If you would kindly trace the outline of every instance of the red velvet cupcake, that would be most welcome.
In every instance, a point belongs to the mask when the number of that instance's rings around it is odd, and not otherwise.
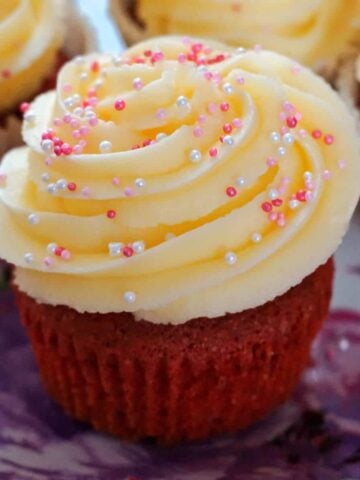
[[[55,88],[57,74],[61,66],[76,54],[85,53],[94,43],[89,30],[85,23],[75,12],[74,8],[68,0],[56,0],[42,1],[26,0],[22,2],[2,2],[0,9],[0,34],[1,38],[0,53],[0,156],[9,148],[17,145],[21,142],[20,131],[20,112],[25,113],[27,107],[26,102],[32,101],[39,93]],[[25,102],[20,111],[19,107],[22,102]]]
[[[0,255],[15,266],[14,285],[21,318],[29,334],[45,387],[71,416],[91,423],[96,428],[131,440],[151,437],[165,443],[199,439],[243,428],[260,419],[288,397],[308,359],[311,342],[327,316],[332,289],[333,269],[332,256],[345,232],[359,196],[359,146],[355,121],[335,92],[319,77],[282,56],[262,51],[240,52],[220,44],[166,37],[137,45],[120,56],[94,55],[68,63],[59,73],[57,90],[38,97],[29,108],[33,118],[25,120],[23,132],[27,147],[7,153],[0,169],[0,218],[4,233],[0,239]]]

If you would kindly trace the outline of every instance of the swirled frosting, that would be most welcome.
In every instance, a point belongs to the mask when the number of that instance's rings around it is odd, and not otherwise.
[[[16,265],[16,284],[40,302],[69,305],[80,312],[133,312],[136,317],[154,322],[178,324],[200,316],[214,317],[260,305],[287,291],[329,258],[341,241],[359,196],[359,145],[355,122],[338,96],[323,80],[285,57],[262,50],[240,51],[214,43],[163,37],[137,45],[120,56],[95,55],[68,63],[59,74],[57,90],[38,97],[27,114],[22,133],[27,146],[10,152],[5,158],[0,170],[2,185],[0,189],[0,255]]]
[[[24,99],[29,98],[38,91],[41,84],[51,71],[55,61],[57,52],[63,38],[63,23],[61,15],[63,10],[63,0],[7,0],[0,3],[0,114],[11,109]]]
[[[250,48],[259,43],[265,48],[276,51],[296,59],[300,62],[313,67],[320,67],[334,61],[348,47],[351,42],[360,40],[360,0],[354,0],[240,0],[195,0],[188,2],[181,0],[136,0],[137,15],[144,26],[144,35],[149,36],[164,34],[186,34],[214,38],[236,46]]]

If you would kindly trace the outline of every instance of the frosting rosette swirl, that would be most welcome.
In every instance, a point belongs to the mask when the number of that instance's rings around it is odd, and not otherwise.
[[[240,1],[228,0],[195,0],[187,3],[182,0],[134,0],[136,15],[141,24],[138,28],[139,36],[149,36],[165,34],[186,34],[214,38],[236,46],[251,48],[256,44],[292,57],[312,67],[322,67],[333,63],[354,42],[359,42],[360,34],[359,26],[360,16],[360,0],[301,0],[244,0]],[[113,0],[113,10],[120,24],[124,24],[124,33],[127,26],[125,22],[129,20],[124,13],[128,0]],[[130,32],[135,32],[134,27]]]
[[[323,80],[285,57],[262,50],[243,51],[199,40],[164,37],[139,44],[120,56],[94,55],[77,59],[64,66],[58,78],[57,90],[37,97],[22,130],[27,147],[11,151],[1,165],[0,216],[2,227],[0,254],[16,266],[16,285],[41,302],[67,305],[81,312],[133,312],[136,318],[162,323],[182,323],[196,317],[214,317],[260,305],[287,291],[329,258],[341,241],[359,196],[359,146],[355,122],[338,96]]]
[[[62,43],[63,37],[63,23],[61,15],[64,5],[62,0],[9,0],[1,2],[0,8],[0,98],[0,114],[12,108],[24,98],[28,97],[35,93],[54,65],[58,49]]]

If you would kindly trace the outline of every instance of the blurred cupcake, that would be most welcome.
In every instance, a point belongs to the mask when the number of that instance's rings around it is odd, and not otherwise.
[[[51,395],[74,417],[91,423],[94,427],[130,439],[152,437],[163,442],[192,440],[243,428],[261,418],[287,398],[307,363],[311,342],[328,314],[334,268],[331,259],[345,232],[359,195],[359,144],[354,120],[336,93],[322,79],[283,56],[257,49],[244,52],[214,42],[165,36],[138,45],[118,56],[95,54],[69,63],[60,71],[56,90],[40,96],[32,103],[23,128],[25,147],[8,152],[0,169],[0,221],[4,232],[0,237],[0,255],[15,266],[14,285],[21,318],[29,334],[44,383]]]
[[[0,155],[11,147],[19,144],[21,140],[20,129],[19,106],[23,103],[21,107],[22,114],[26,112],[27,106],[26,102],[31,101],[38,93],[54,88],[57,73],[62,64],[76,54],[83,53],[88,50],[93,41],[85,23],[75,12],[71,2],[64,0],[26,0],[18,1],[1,1],[0,11]]]
[[[287,55],[327,76],[331,76],[339,58],[354,45],[359,46],[360,38],[360,0],[304,0],[300,2],[296,0],[195,0],[187,2],[180,0],[111,0],[111,8],[114,18],[118,24],[127,43],[131,44],[155,35],[173,34],[197,35],[216,39],[238,47],[252,48],[256,45]]]

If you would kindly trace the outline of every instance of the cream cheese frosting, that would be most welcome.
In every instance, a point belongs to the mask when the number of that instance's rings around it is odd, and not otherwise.
[[[186,34],[214,38],[234,45],[252,48],[256,44],[260,44],[265,48],[277,51],[312,67],[321,67],[337,59],[349,46],[351,42],[360,42],[360,0],[243,0],[239,1],[231,0],[136,0],[136,12],[144,27],[143,31],[144,37],[163,34]],[[117,2],[125,2],[128,0],[113,0]]]
[[[63,29],[64,25],[62,14],[64,7],[64,0],[7,0],[0,3],[0,113],[5,112],[17,105],[20,101],[33,95],[39,88],[44,79],[49,75],[55,62],[57,52],[63,41]]]
[[[15,281],[19,287],[40,302],[67,305],[81,312],[133,312],[136,318],[158,323],[179,324],[198,317],[215,317],[264,304],[299,283],[330,257],[342,240],[360,193],[359,143],[355,121],[338,96],[322,79],[283,56],[259,49],[243,51],[212,42],[174,37],[162,37],[136,45],[118,57],[102,54],[79,58],[64,66],[58,78],[57,90],[38,97],[31,106],[23,126],[23,136],[27,146],[8,153],[0,168],[0,255],[16,266]]]

